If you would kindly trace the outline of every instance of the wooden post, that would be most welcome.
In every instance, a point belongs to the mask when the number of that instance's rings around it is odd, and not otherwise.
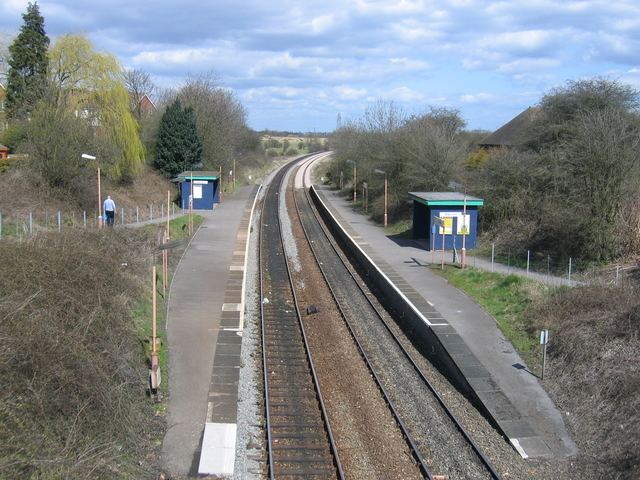
[[[102,211],[101,190],[101,176],[100,167],[98,167],[97,169],[97,173],[98,195],[98,228],[102,228]]]
[[[168,190],[167,193],[167,223],[166,228],[167,240],[169,240],[170,224],[170,190]]]
[[[387,222],[388,217],[387,213],[388,193],[388,184],[387,175],[385,171],[384,182],[384,227],[386,228],[388,223]]]
[[[157,323],[156,298],[156,268],[155,264],[152,268],[152,355],[156,354],[156,327]]]

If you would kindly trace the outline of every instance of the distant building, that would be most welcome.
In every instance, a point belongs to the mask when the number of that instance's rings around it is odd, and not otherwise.
[[[154,103],[146,93],[140,99],[137,106],[137,110],[140,118],[145,117],[151,115],[157,111],[157,109]]]
[[[0,159],[7,159],[9,154],[9,148],[1,144],[0,145]]]
[[[528,129],[533,123],[536,117],[540,112],[540,108],[536,107],[530,107],[504,125],[483,139],[478,145],[485,150],[500,148],[512,148],[521,145],[525,140],[525,136]]]

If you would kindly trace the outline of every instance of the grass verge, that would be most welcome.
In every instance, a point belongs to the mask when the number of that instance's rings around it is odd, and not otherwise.
[[[434,271],[447,279],[451,284],[465,292],[495,318],[501,331],[512,344],[532,372],[539,374],[541,367],[541,352],[536,327],[528,314],[528,310],[536,300],[550,293],[551,288],[515,275],[505,275],[468,268],[464,270],[451,266],[447,266],[444,271],[438,269]]]

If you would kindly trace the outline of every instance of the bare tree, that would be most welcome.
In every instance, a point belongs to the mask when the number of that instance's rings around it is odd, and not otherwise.
[[[138,121],[142,120],[144,113],[142,101],[146,95],[150,100],[155,95],[157,88],[150,76],[149,73],[136,69],[125,70],[123,74],[125,85],[129,93],[130,109]]]
[[[246,111],[233,92],[220,86],[215,75],[211,72],[189,78],[178,94],[184,105],[192,107],[196,113],[198,132],[203,144],[203,164],[209,168],[214,169],[220,166],[228,166],[245,144],[247,128],[246,121]]]

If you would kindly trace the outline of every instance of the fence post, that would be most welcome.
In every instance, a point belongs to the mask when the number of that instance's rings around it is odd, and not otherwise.
[[[29,213],[29,233],[31,237],[33,234],[33,216],[31,210]]]
[[[151,204],[150,207],[150,220],[153,220],[153,204]]]
[[[571,282],[572,264],[572,259],[573,258],[569,257],[569,265],[568,274],[568,278],[569,286]]]
[[[172,216],[175,216],[175,203],[172,203]]]
[[[164,204],[165,203],[161,204],[161,218],[164,218]]]
[[[124,208],[121,208],[121,224],[124,225],[125,223],[125,219]]]
[[[139,223],[139,208],[140,207],[136,206],[136,223]]]
[[[494,272],[494,266],[495,248],[495,243],[492,243],[491,256],[491,272]]]
[[[83,213],[83,223],[85,229],[87,226],[87,219],[86,210],[84,210]]]
[[[59,210],[57,215],[58,227],[58,232],[61,232],[62,227],[61,224],[61,213]]]
[[[527,277],[529,276],[530,266],[530,250],[527,250],[527,260],[526,273]]]

